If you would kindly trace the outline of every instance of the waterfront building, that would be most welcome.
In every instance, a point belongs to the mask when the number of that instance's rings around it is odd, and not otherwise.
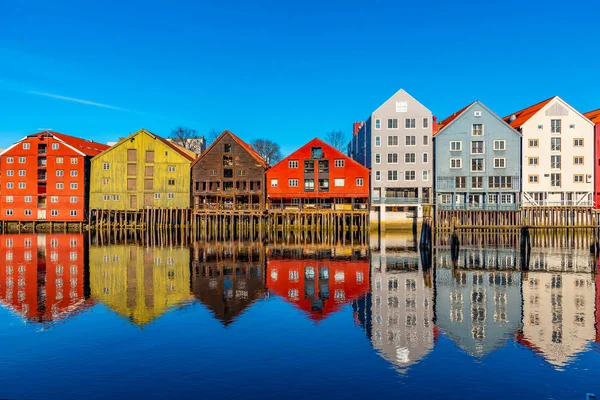
[[[29,323],[51,323],[59,321],[82,312],[94,304],[86,292],[84,270],[84,234],[50,234],[46,235],[28,234],[5,234],[0,239],[0,251],[3,255],[3,264],[0,270],[0,302]]]
[[[145,247],[135,244],[115,244],[108,246],[89,246],[89,267],[91,295],[94,301],[103,303],[109,308],[136,325],[143,326],[164,314],[172,307],[180,306],[191,300],[190,285],[190,252],[188,248],[175,246],[165,247]]]
[[[166,209],[189,208],[190,198],[190,165],[196,154],[144,129],[137,132],[121,140],[105,151],[92,159],[91,167],[94,178],[91,182],[90,191],[90,208],[98,210],[123,210],[136,211],[148,208]]]
[[[469,105],[440,122],[438,131],[434,134],[435,170],[435,187],[438,210],[517,210],[520,199],[520,165],[521,135],[479,101],[475,101]]]
[[[55,132],[45,131],[27,136],[0,153],[0,172],[2,179],[0,187],[0,221],[40,221],[63,222],[83,222],[87,217],[90,181],[90,159],[109,147],[99,143]]]
[[[521,283],[521,272],[514,269],[517,264],[518,254],[514,248],[496,248],[464,247],[460,251],[457,259],[453,261],[449,246],[440,246],[436,251],[435,293],[436,297],[436,325],[460,347],[472,356],[480,358],[501,347],[522,328],[521,317],[522,308]]]
[[[257,151],[234,134],[226,130],[192,163],[192,185],[193,209],[198,210],[206,209],[251,210],[264,210],[265,196],[265,172],[267,164]]]
[[[432,132],[435,125],[435,118],[429,110],[405,91],[401,89],[380,106],[363,123],[355,123],[353,136],[348,146],[348,155],[371,170],[371,221],[380,221],[384,223],[411,221],[422,216],[422,206],[433,202],[433,155]]]
[[[227,326],[231,324],[254,303],[266,295],[265,282],[265,248],[261,242],[250,243],[244,246],[233,244],[214,243],[210,244],[195,242],[193,249],[193,264],[192,288],[194,296],[204,304],[223,325]]]
[[[267,277],[266,281],[267,289],[304,312],[313,321],[321,321],[337,311],[344,305],[360,298],[369,291],[369,261],[364,251],[361,255],[360,249],[347,246],[339,246],[334,252],[300,247],[295,248],[269,249],[267,260]]]
[[[319,139],[315,138],[266,171],[267,185],[267,200],[269,209],[280,208],[330,208],[340,210],[366,208],[368,204],[369,192],[369,170],[365,167],[326,143]]]
[[[555,96],[507,116],[503,119],[521,133],[523,139],[521,164],[523,180],[522,189],[522,206],[592,206],[594,189],[594,124],[570,105],[557,96]]]
[[[593,161],[594,169],[594,190],[593,203],[595,208],[600,208],[600,141],[600,109],[595,110],[584,114],[595,126],[594,135],[594,163]]]

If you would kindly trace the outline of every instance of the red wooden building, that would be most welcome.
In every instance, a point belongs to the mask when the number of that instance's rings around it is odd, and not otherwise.
[[[86,219],[89,199],[90,159],[108,148],[109,146],[55,132],[46,131],[27,136],[4,151],[0,155],[0,221],[31,221],[82,222]]]
[[[27,321],[37,323],[45,323],[63,319],[87,309],[93,303],[85,296],[84,283],[84,235],[80,234],[59,234],[45,235],[27,234],[3,235],[0,239],[0,252],[2,256],[0,263],[0,302]]]
[[[306,258],[302,259],[283,259],[267,257],[267,289],[306,312],[309,318],[315,321],[323,320],[329,315],[339,310],[341,306],[359,298],[369,291],[369,274],[370,268],[368,259],[354,260],[339,260]]]
[[[599,210],[600,206],[600,109],[583,114],[584,116],[591,120],[595,125],[595,141],[594,154],[595,158],[594,167],[594,207]]]
[[[267,183],[267,204],[269,208],[284,207],[317,207],[342,209],[359,208],[367,208],[369,193],[369,170],[360,164],[316,137],[299,149],[266,171]]]

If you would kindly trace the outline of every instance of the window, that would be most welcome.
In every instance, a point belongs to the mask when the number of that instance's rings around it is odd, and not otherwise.
[[[78,188],[78,183],[74,182],[71,182],[70,185],[70,189],[75,190]]]
[[[452,202],[452,198],[450,194],[443,194],[440,196],[440,200],[442,204],[450,204]]]
[[[416,136],[406,136],[405,139],[405,145],[408,146],[416,146]]]
[[[299,181],[298,179],[289,179],[288,182],[289,187],[298,187]]]
[[[21,189],[26,189],[26,183],[24,182],[19,182],[18,186],[20,190]]]
[[[314,159],[319,159],[323,158],[323,152],[321,147],[315,147],[311,148],[311,158]]]
[[[172,165],[169,165],[168,168],[168,172],[174,172],[176,171],[176,167]]]
[[[426,152],[422,154],[422,162],[424,163],[428,163],[428,152],[427,154]]]
[[[23,148],[25,150],[29,150],[30,148],[30,144],[28,143],[23,143],[22,149]]]
[[[552,173],[551,176],[551,186],[554,187],[561,187],[561,174],[559,173]]]
[[[62,157],[56,157],[56,164],[63,164],[64,162],[64,158]]]
[[[381,156],[380,153],[376,153],[375,156],[375,164],[380,164],[381,160]]]
[[[573,159],[574,166],[575,165],[584,165],[584,157],[582,156],[575,156]]]
[[[363,178],[356,178],[356,186],[358,187],[362,187],[364,183],[364,182]]]
[[[375,146],[379,147],[381,144],[381,137],[379,136],[375,136]]]
[[[388,181],[397,181],[398,179],[398,171],[396,170],[391,170],[389,171],[388,172]]]
[[[552,121],[551,119],[551,133],[561,133],[561,120],[557,119],[553,119]]]
[[[304,182],[304,190],[307,191],[314,191],[314,179],[305,179]]]
[[[451,141],[450,144],[450,151],[462,151],[462,142],[460,141]]]
[[[63,177],[64,175],[64,170],[56,170],[56,176],[59,177]]]
[[[537,175],[529,175],[528,178],[529,183],[535,184],[539,183],[539,176]]]
[[[538,125],[538,130],[542,130],[543,129],[543,125]]]
[[[344,167],[345,164],[344,159],[335,159],[334,164],[334,166],[339,168],[340,167]]]
[[[570,124],[569,127],[571,129],[575,129],[575,124]]]
[[[70,216],[73,217],[77,216],[77,210],[70,210]]]
[[[512,188],[512,177],[508,176],[494,176],[488,178],[488,185],[490,189],[495,188],[499,189]]]
[[[337,187],[344,187],[345,185],[345,179],[343,178],[338,178],[334,179],[334,186]]]
[[[76,203],[78,202],[78,198],[75,196],[70,196],[70,203]]]
[[[70,176],[73,177],[77,177],[78,175],[78,170],[70,170]]]
[[[408,129],[412,129],[416,128],[416,119],[414,118],[406,118],[405,121],[405,128]]]
[[[76,157],[71,157],[70,159],[70,163],[73,164],[78,164],[78,158]]]
[[[506,150],[506,141],[504,140],[494,140],[494,150],[497,151],[502,151]]]
[[[388,136],[388,146],[398,146],[399,144],[398,136]]]
[[[58,210],[54,209],[52,209],[50,214],[55,217],[58,216]]]
[[[173,193],[168,193],[168,199],[173,199],[175,198],[175,194]]]
[[[483,124],[473,124],[472,127],[472,136],[483,136]]]
[[[224,146],[224,152],[227,153],[231,153],[232,151],[232,145],[229,143],[225,143]]]
[[[18,161],[20,164],[25,164],[26,162],[26,157],[20,157],[19,156]]]
[[[51,196],[51,200],[50,198],[51,203],[58,203],[58,196]]]
[[[7,170],[6,172],[6,176],[14,176],[14,170]]]
[[[5,198],[7,203],[13,202],[14,200],[13,196],[6,196]]]
[[[408,164],[412,164],[416,163],[416,153],[405,153],[405,163]]]
[[[584,139],[582,138],[577,138],[573,139],[573,146],[576,147],[583,147],[584,145]]]
[[[31,203],[32,201],[32,196],[25,196],[24,201],[27,203]]]
[[[13,210],[11,209],[6,209],[6,215],[9,216],[13,216]]]
[[[58,150],[59,148],[59,144],[57,143],[53,143],[51,147],[52,147],[53,150]]]
[[[491,204],[497,204],[498,202],[498,195],[496,194],[489,194],[488,197],[488,203]]]
[[[471,144],[471,154],[484,154],[484,142],[482,141],[472,141]]]
[[[298,160],[290,160],[288,163],[288,167],[291,168],[296,168],[294,169],[298,168]]]
[[[110,163],[103,163],[103,170],[110,170]]]
[[[494,158],[494,168],[505,168],[506,166],[505,164],[506,160],[505,158]]]
[[[274,178],[272,179],[271,180],[271,187],[278,187],[278,179]]]
[[[7,182],[6,184],[6,188],[9,189],[13,189],[14,187],[14,183],[12,182]]]
[[[429,136],[428,135],[424,135],[423,138],[423,144],[424,146],[428,145],[429,140]]]
[[[484,159],[471,159],[471,172],[483,172],[485,169],[484,163]]]
[[[174,186],[175,184],[175,179],[168,179],[168,185],[170,186]]]
[[[388,119],[388,129],[398,129],[398,119]]]
[[[405,101],[398,101],[400,102],[396,102],[396,112],[404,113],[407,112],[408,108],[408,103]]]
[[[10,164],[14,163],[14,158],[12,157],[6,157],[6,161],[9,165]]]
[[[415,181],[416,179],[416,171],[405,171],[405,180],[408,181]]]
[[[539,147],[539,140],[537,139],[529,139],[528,144],[528,146],[532,148],[536,148]]]
[[[424,181],[428,181],[429,179],[429,171],[427,170],[423,170],[422,173],[422,180]]]
[[[109,185],[110,181],[110,179],[108,178],[102,178],[102,185],[105,186]]]
[[[460,177],[455,177],[455,188],[458,189],[466,189],[466,177],[462,176],[458,176]]]
[[[551,156],[551,169],[561,169],[561,156]]]
[[[560,151],[561,149],[561,139],[559,136],[558,138],[554,137],[556,138],[551,138],[551,151]]]
[[[531,166],[535,166],[539,165],[539,158],[537,157],[529,157],[528,160],[528,165]]]
[[[62,190],[64,187],[64,183],[60,182],[57,182],[56,185],[56,189]]]
[[[376,172],[375,170],[375,179],[376,181],[380,181],[381,179],[381,171],[377,170]]]
[[[160,199],[161,197],[161,193],[155,193],[154,196],[155,199]]]
[[[584,175],[580,174],[576,174],[575,176],[574,174],[574,182],[577,183],[583,183],[584,181]]]
[[[476,177],[472,177],[472,189],[482,189],[483,187],[483,177],[481,176],[474,176]]]
[[[103,195],[103,200],[105,201],[109,201],[110,199],[110,195]]]
[[[18,170],[18,176],[22,177],[26,176],[26,170]]]
[[[389,153],[388,156],[388,163],[391,164],[397,164],[398,162],[398,153]]]
[[[513,202],[513,196],[514,195],[505,193],[501,195],[501,203],[504,204],[512,204]]]
[[[458,158],[454,158],[450,159],[450,168],[453,169],[458,169],[462,168],[462,159]]]
[[[381,128],[381,121],[380,119],[376,119],[375,122],[375,128],[376,130],[380,130]]]
[[[429,122],[428,118],[423,118],[423,128],[428,128],[429,124]]]

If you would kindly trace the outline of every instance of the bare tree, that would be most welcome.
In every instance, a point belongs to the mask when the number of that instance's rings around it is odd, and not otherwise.
[[[177,127],[172,129],[169,138],[171,141],[184,148],[197,153],[200,153],[202,149],[202,143],[204,139],[196,130],[182,126]]]
[[[345,153],[348,142],[344,133],[340,130],[333,130],[325,135],[325,141],[332,146],[343,153]]]
[[[259,154],[265,161],[268,165],[272,165],[283,159],[280,147],[277,143],[266,139],[254,139],[251,143],[252,146]]]
[[[211,129],[207,136],[208,143],[206,144],[211,144],[219,137],[221,133],[215,129]]]

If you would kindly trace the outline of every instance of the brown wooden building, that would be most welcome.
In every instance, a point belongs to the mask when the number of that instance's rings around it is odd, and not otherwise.
[[[265,210],[265,172],[267,165],[261,156],[249,145],[232,133],[226,130],[220,135],[206,151],[196,159],[192,165],[192,202],[194,210],[217,210],[221,209],[238,210]]]

